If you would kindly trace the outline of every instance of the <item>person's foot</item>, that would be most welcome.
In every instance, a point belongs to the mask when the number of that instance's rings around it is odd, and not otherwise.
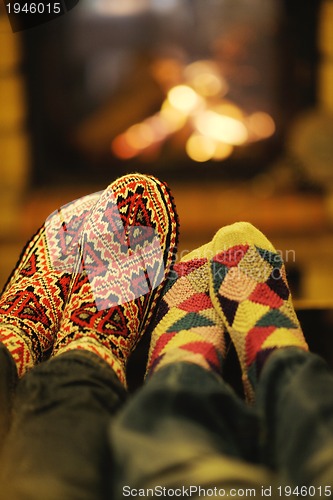
[[[11,354],[16,365],[20,377],[31,367],[42,360],[44,356],[52,347],[55,334],[59,327],[61,317],[67,297],[70,280],[78,254],[78,242],[82,225],[87,215],[99,197],[99,192],[79,199],[62,207],[50,215],[43,225],[27,244],[1,295],[0,302],[0,340]]]
[[[80,244],[81,248],[77,272],[71,284],[69,299],[64,312],[54,346],[53,355],[59,355],[74,349],[82,349],[95,353],[109,364],[122,382],[126,384],[125,367],[130,354],[150,323],[173,264],[178,238],[178,219],[172,197],[166,185],[153,177],[139,174],[131,174],[123,177],[114,182],[105,190],[85,224]]]
[[[168,364],[176,362],[187,362],[196,364],[208,370],[212,370],[220,374],[225,353],[225,347],[224,328],[222,322],[214,308],[209,295],[209,266],[210,246],[206,245],[188,254],[182,261],[174,265],[172,277],[169,281],[164,295],[160,303],[154,324],[156,325],[152,333],[147,369],[148,376]]]
[[[304,337],[293,306],[282,258],[263,234],[249,223],[240,222],[218,230],[212,242],[213,257],[210,264],[210,294],[212,301],[228,332],[236,349],[241,367],[245,393],[248,400],[253,400],[256,383],[267,357],[278,348],[293,346],[309,350]]]

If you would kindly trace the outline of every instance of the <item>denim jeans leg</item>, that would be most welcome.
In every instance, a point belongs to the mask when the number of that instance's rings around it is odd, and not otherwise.
[[[194,364],[188,363],[175,363],[166,366],[157,371],[134,396],[111,423],[110,430],[111,447],[115,458],[115,465],[113,470],[114,500],[133,496],[140,488],[168,486],[173,488],[188,485],[214,486],[228,487],[232,484],[240,484],[254,487],[268,483],[267,472],[256,466],[258,437],[258,422],[256,412],[237,397],[230,387],[218,376]],[[244,460],[252,461],[253,465],[245,464]]]
[[[107,429],[109,421],[125,400],[126,392],[113,372],[104,361],[93,354],[77,350],[54,358],[35,367],[23,377],[18,386],[14,406],[13,422],[3,449],[1,467],[2,491],[7,491],[7,499],[51,500],[99,500],[109,498],[110,452],[107,437]]]
[[[314,354],[290,347],[276,351],[268,360],[261,376],[257,392],[257,399],[258,407],[262,416],[265,433],[263,450],[264,461],[279,473],[281,484],[300,486],[314,486],[318,489],[310,491],[318,496],[325,496],[325,486],[327,494],[333,482],[333,372],[322,358]]]

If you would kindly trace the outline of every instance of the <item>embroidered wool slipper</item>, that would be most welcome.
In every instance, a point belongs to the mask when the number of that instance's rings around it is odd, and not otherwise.
[[[99,197],[99,193],[95,193],[74,201],[62,207],[50,215],[42,226],[27,244],[0,297],[0,340],[10,352],[17,367],[20,377],[31,367],[42,360],[44,356],[52,347],[55,334],[59,327],[61,317],[66,301],[70,281],[78,253],[78,242],[83,221]]]
[[[158,308],[158,312],[154,321],[155,326],[152,333],[147,368],[147,375],[151,375],[157,370],[170,363],[179,362],[187,362],[196,364],[208,370],[221,374],[223,361],[225,357],[225,340],[223,323],[213,305],[209,295],[209,269],[211,253],[210,243],[192,252],[174,266],[173,272]]]
[[[69,298],[55,343],[53,355],[59,355],[72,349],[84,349],[95,353],[105,360],[113,369],[123,384],[126,384],[125,369],[128,357],[150,323],[173,264],[178,240],[178,219],[172,197],[166,185],[153,177],[139,174],[125,175],[114,182],[104,191],[86,223],[82,234],[80,256],[77,268],[77,273],[72,282]]]
[[[212,240],[213,256],[210,267],[210,294],[212,301],[226,328],[236,349],[242,372],[243,383],[246,397],[251,402],[254,398],[254,393],[258,378],[266,360],[273,351],[279,348],[295,346],[308,351],[308,348],[294,309],[282,258],[265,236],[249,223],[240,222],[220,229]]]

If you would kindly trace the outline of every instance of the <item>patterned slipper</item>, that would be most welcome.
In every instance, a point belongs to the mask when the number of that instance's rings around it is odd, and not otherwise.
[[[237,353],[241,367],[245,393],[248,400],[252,402],[258,378],[268,356],[275,350],[279,348],[293,346],[308,350],[303,334],[294,309],[282,259],[268,239],[258,230],[249,223],[240,222],[219,230],[212,241],[213,256],[210,268],[210,297],[231,338]]]
[[[163,288],[169,275],[174,260],[178,239],[178,219],[172,197],[166,185],[153,177],[139,174],[131,174],[123,177],[114,182],[104,191],[86,223],[82,234],[80,258],[76,275],[71,284],[71,290],[54,347],[53,355],[59,355],[72,349],[84,349],[95,353],[105,360],[113,369],[121,381],[126,384],[125,369],[128,357],[150,323]]]
[[[210,243],[192,252],[174,266],[172,279],[170,279],[162,299],[159,305],[152,334],[147,366],[147,375],[151,375],[157,370],[168,364],[178,362],[187,362],[196,364],[208,370],[221,374],[223,362],[225,358],[225,339],[223,323],[213,305],[209,295],[209,269],[211,252]]]
[[[78,253],[78,241],[83,221],[99,198],[100,194],[96,193],[79,199],[62,207],[49,216],[43,225],[27,244],[22,253],[18,263],[5,286],[0,299],[0,340],[7,348],[11,354],[16,365],[20,377],[31,367],[42,360],[44,356],[52,347],[55,334],[59,327],[61,315],[65,305],[70,281]]]

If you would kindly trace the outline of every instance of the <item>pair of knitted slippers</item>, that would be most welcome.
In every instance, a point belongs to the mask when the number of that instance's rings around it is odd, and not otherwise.
[[[36,364],[50,356],[56,356],[73,349],[84,349],[100,356],[112,367],[122,383],[126,384],[125,367],[129,355],[149,325],[175,257],[178,235],[178,220],[173,200],[167,186],[153,177],[139,174],[131,174],[116,180],[105,191],[87,196],[68,204],[52,214],[26,246],[16,267],[6,285],[0,300],[0,340],[10,353],[16,365],[19,377]]]

